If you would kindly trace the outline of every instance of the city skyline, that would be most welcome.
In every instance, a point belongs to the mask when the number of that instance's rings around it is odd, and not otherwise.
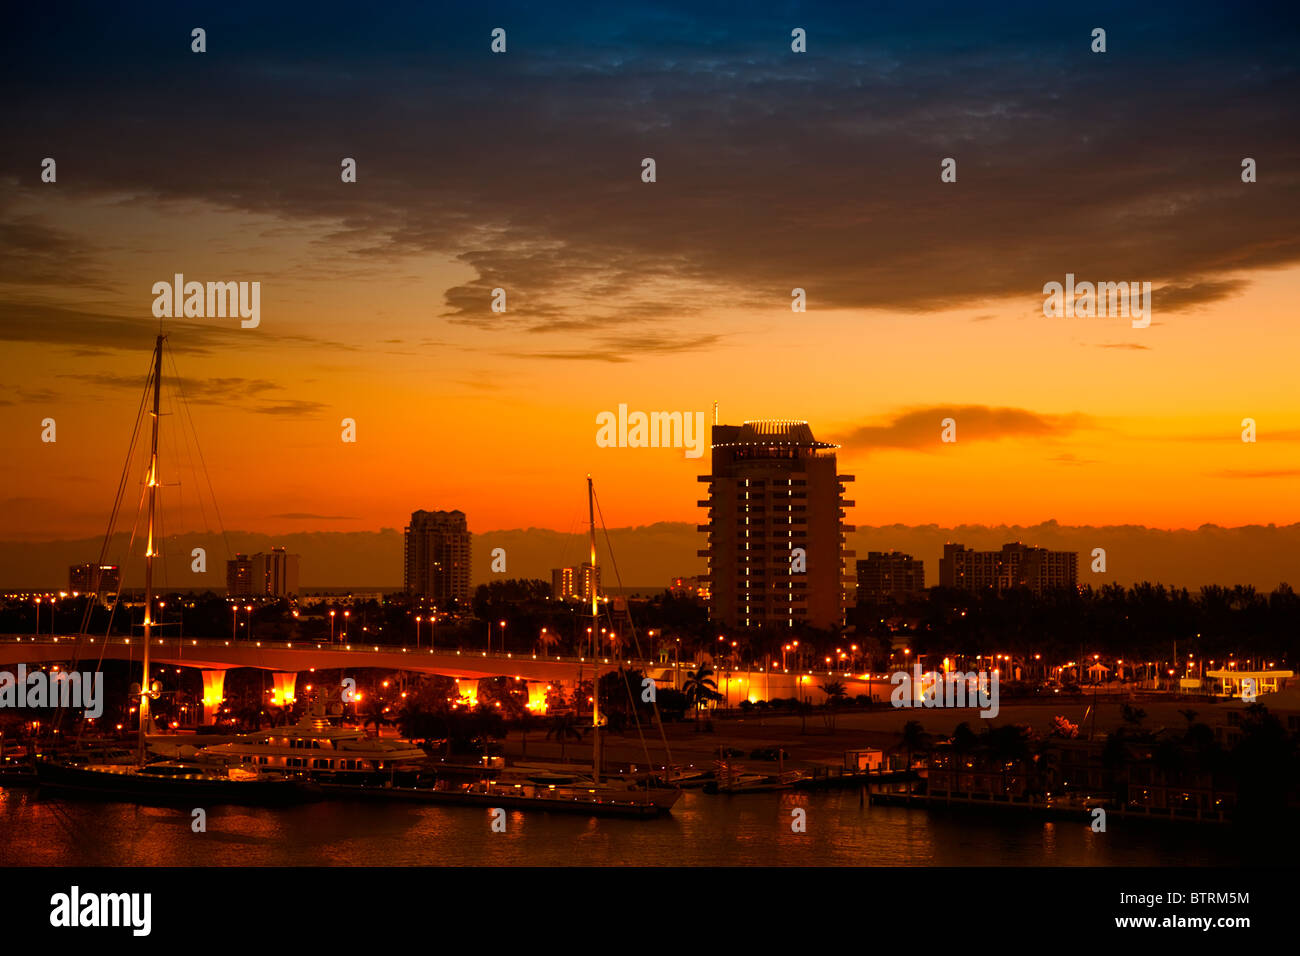
[[[1300,579],[1300,526],[1227,529],[1212,527],[1176,532],[1130,527],[1075,528],[1048,524],[1035,526],[863,527],[847,535],[849,548],[863,555],[883,549],[909,553],[928,564],[927,585],[938,583],[938,562],[948,542],[994,551],[1013,541],[1079,553],[1079,585],[1160,583],[1172,587],[1251,586],[1266,591]],[[231,531],[225,535],[183,535],[163,541],[163,566],[168,568],[165,586],[184,589],[224,588],[224,561],[210,565],[206,575],[189,572],[191,549],[204,546],[210,555],[221,555],[227,537],[235,551],[252,554],[282,545],[303,556],[303,588],[349,588],[403,590],[403,530],[394,528],[372,533],[301,533],[283,536]],[[508,578],[549,579],[555,566],[578,566],[589,550],[586,532],[565,533],[533,529],[473,532],[470,586]],[[705,542],[695,522],[609,528],[626,588],[662,590],[674,578],[695,576],[705,570],[705,561],[695,555]],[[0,548],[0,579],[6,587],[60,589],[66,584],[68,567],[98,554],[103,536]],[[126,587],[140,579],[140,555],[125,562]],[[493,573],[491,554],[499,547],[508,555],[507,571]],[[1107,572],[1092,572],[1094,547],[1107,551]],[[126,534],[115,537],[111,555],[125,555]],[[602,564],[607,557],[603,533],[597,537]]]

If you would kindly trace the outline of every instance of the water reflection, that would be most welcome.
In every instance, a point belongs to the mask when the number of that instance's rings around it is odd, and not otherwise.
[[[939,813],[910,808],[861,806],[857,792],[758,794],[726,797],[687,792],[669,819],[630,821],[509,811],[506,833],[492,833],[490,813],[483,809],[389,804],[326,802],[285,809],[207,808],[207,833],[193,833],[189,810],[41,798],[28,790],[0,790],[0,865],[204,865],[621,865],[1030,866],[1199,865],[1250,862],[1229,831],[1204,827],[1143,825],[1111,819],[1107,833],[1093,833],[1087,823],[1004,817],[982,813]],[[792,832],[792,808],[806,810],[806,833]]]

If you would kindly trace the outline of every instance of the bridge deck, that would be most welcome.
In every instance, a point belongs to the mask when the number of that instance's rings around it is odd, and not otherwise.
[[[671,674],[674,668],[685,665],[632,659],[571,657],[362,644],[334,644],[305,641],[237,641],[201,638],[154,638],[149,651],[152,663],[211,669],[246,667],[282,672],[367,667],[396,669],[470,679],[503,675],[531,681],[572,681],[580,675],[587,680],[595,669],[602,673],[622,667],[640,669],[659,680]],[[142,652],[143,637],[85,637],[79,644],[77,635],[0,635],[0,665],[37,664],[78,660],[80,666],[99,659],[138,660]]]

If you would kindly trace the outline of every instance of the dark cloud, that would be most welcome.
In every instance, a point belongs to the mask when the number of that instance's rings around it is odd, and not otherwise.
[[[1193,282],[1181,285],[1169,284],[1152,291],[1152,310],[1159,309],[1163,312],[1184,309],[1189,307],[1203,305],[1228,298],[1240,292],[1249,284],[1243,280],[1217,280],[1213,281]]]
[[[11,388],[8,393],[0,396],[0,405],[9,406],[23,404],[31,404],[51,402],[58,399],[58,393],[44,388],[29,388],[21,387]]]
[[[886,11],[843,5],[803,13],[810,53],[789,53],[789,14],[747,10],[744,16],[672,4],[601,11],[511,6],[511,53],[488,55],[486,21],[470,12],[416,8],[361,24],[341,7],[308,18],[258,7],[253,27],[240,3],[211,17],[212,53],[189,55],[187,21],[165,8],[114,18],[88,7],[77,29],[102,39],[88,50],[57,17],[24,9],[8,32],[24,41],[3,70],[12,115],[0,159],[26,201],[40,196],[32,157],[57,152],[63,196],[132,196],[136,202],[206,201],[228,209],[323,225],[317,244],[360,261],[431,252],[460,259],[476,277],[448,291],[444,315],[456,321],[537,332],[621,328],[645,318],[694,322],[718,302],[781,310],[795,285],[807,288],[811,307],[923,310],[1018,295],[1037,307],[1043,283],[1071,271],[1090,281],[1152,281],[1157,310],[1184,309],[1238,293],[1246,280],[1235,274],[1284,265],[1300,259],[1300,178],[1286,172],[1299,147],[1292,105],[1300,99],[1285,5],[1246,18],[1223,6],[1117,7],[1107,55],[1088,52],[1090,21],[1044,4],[1014,4],[1004,17],[957,5],[938,19],[910,6]],[[51,277],[62,237],[29,218],[13,224],[13,242],[33,244],[32,275]],[[486,309],[492,288],[506,288],[511,309],[503,319]],[[1259,183],[1239,182],[1243,155],[1260,160]],[[358,159],[358,184],[339,183],[341,156]],[[939,160],[958,161],[958,182],[939,183]],[[660,285],[691,283],[691,298],[663,298]],[[657,159],[658,182],[640,182],[641,159]],[[164,135],[178,117],[203,136]],[[547,349],[545,357],[594,357]]]
[[[325,411],[329,406],[318,402],[302,400],[277,400],[276,404],[259,406],[255,405],[247,406],[247,410],[259,414],[308,417]]]
[[[1045,438],[1063,437],[1090,426],[1090,420],[1081,414],[1045,415],[1024,409],[966,405],[962,406],[934,406],[910,409],[895,415],[888,423],[861,425],[851,430],[843,440],[844,447],[865,450],[887,448],[935,450],[941,446],[942,421],[947,418],[955,419],[958,444],[975,441],[994,441],[1012,437]]]
[[[92,245],[74,234],[45,225],[35,214],[13,215],[5,203],[0,203],[0,286],[16,284],[43,286],[58,286],[73,285],[85,288],[103,288],[105,274],[96,262]],[[1,188],[0,193],[9,191]]]
[[[149,351],[159,329],[159,321],[146,310],[143,316],[127,316],[101,310],[60,305],[20,298],[8,299],[0,296],[0,341],[56,346],[69,349],[75,357],[98,356],[109,350],[124,350],[136,353]],[[215,319],[204,324],[180,319],[167,319],[165,331],[169,334],[168,348],[172,353],[207,354],[218,352],[238,353],[246,348],[252,331],[240,328],[237,319]],[[358,351],[360,346],[305,335],[277,333],[263,315],[262,326],[254,333],[268,341],[303,348]]]
[[[0,341],[59,346],[81,353],[96,349],[147,352],[157,334],[158,319],[131,317],[107,312],[24,300],[8,300],[0,310]],[[212,325],[204,325],[169,319],[169,327],[178,333],[170,346],[175,352],[200,353],[231,347],[231,330]]]
[[[283,390],[284,385],[266,380],[237,377],[213,377],[209,378],[183,378],[179,380],[179,392],[185,400],[205,405],[239,406],[243,410],[258,414],[311,416],[329,407],[319,402],[285,399],[272,393]],[[113,373],[74,373],[60,376],[93,387],[139,391],[144,387],[144,377]],[[164,390],[172,387],[175,380],[165,379]]]

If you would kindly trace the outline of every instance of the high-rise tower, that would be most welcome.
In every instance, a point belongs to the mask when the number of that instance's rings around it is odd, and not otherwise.
[[[446,606],[452,599],[464,605],[470,597],[470,537],[465,514],[460,511],[420,511],[412,513],[410,524],[405,530],[405,589],[407,593],[429,598]]]
[[[791,626],[800,620],[822,628],[843,625],[846,603],[847,561],[854,553],[845,549],[845,534],[855,529],[842,522],[853,502],[843,499],[844,485],[854,477],[836,474],[835,445],[816,441],[807,422],[763,419],[738,426],[715,424],[712,429],[712,473],[698,478],[710,485],[710,497],[697,503],[709,509],[709,523],[698,527],[709,535],[709,547],[698,554],[709,559],[710,605],[712,619],[728,626],[756,627],[768,624]]]

